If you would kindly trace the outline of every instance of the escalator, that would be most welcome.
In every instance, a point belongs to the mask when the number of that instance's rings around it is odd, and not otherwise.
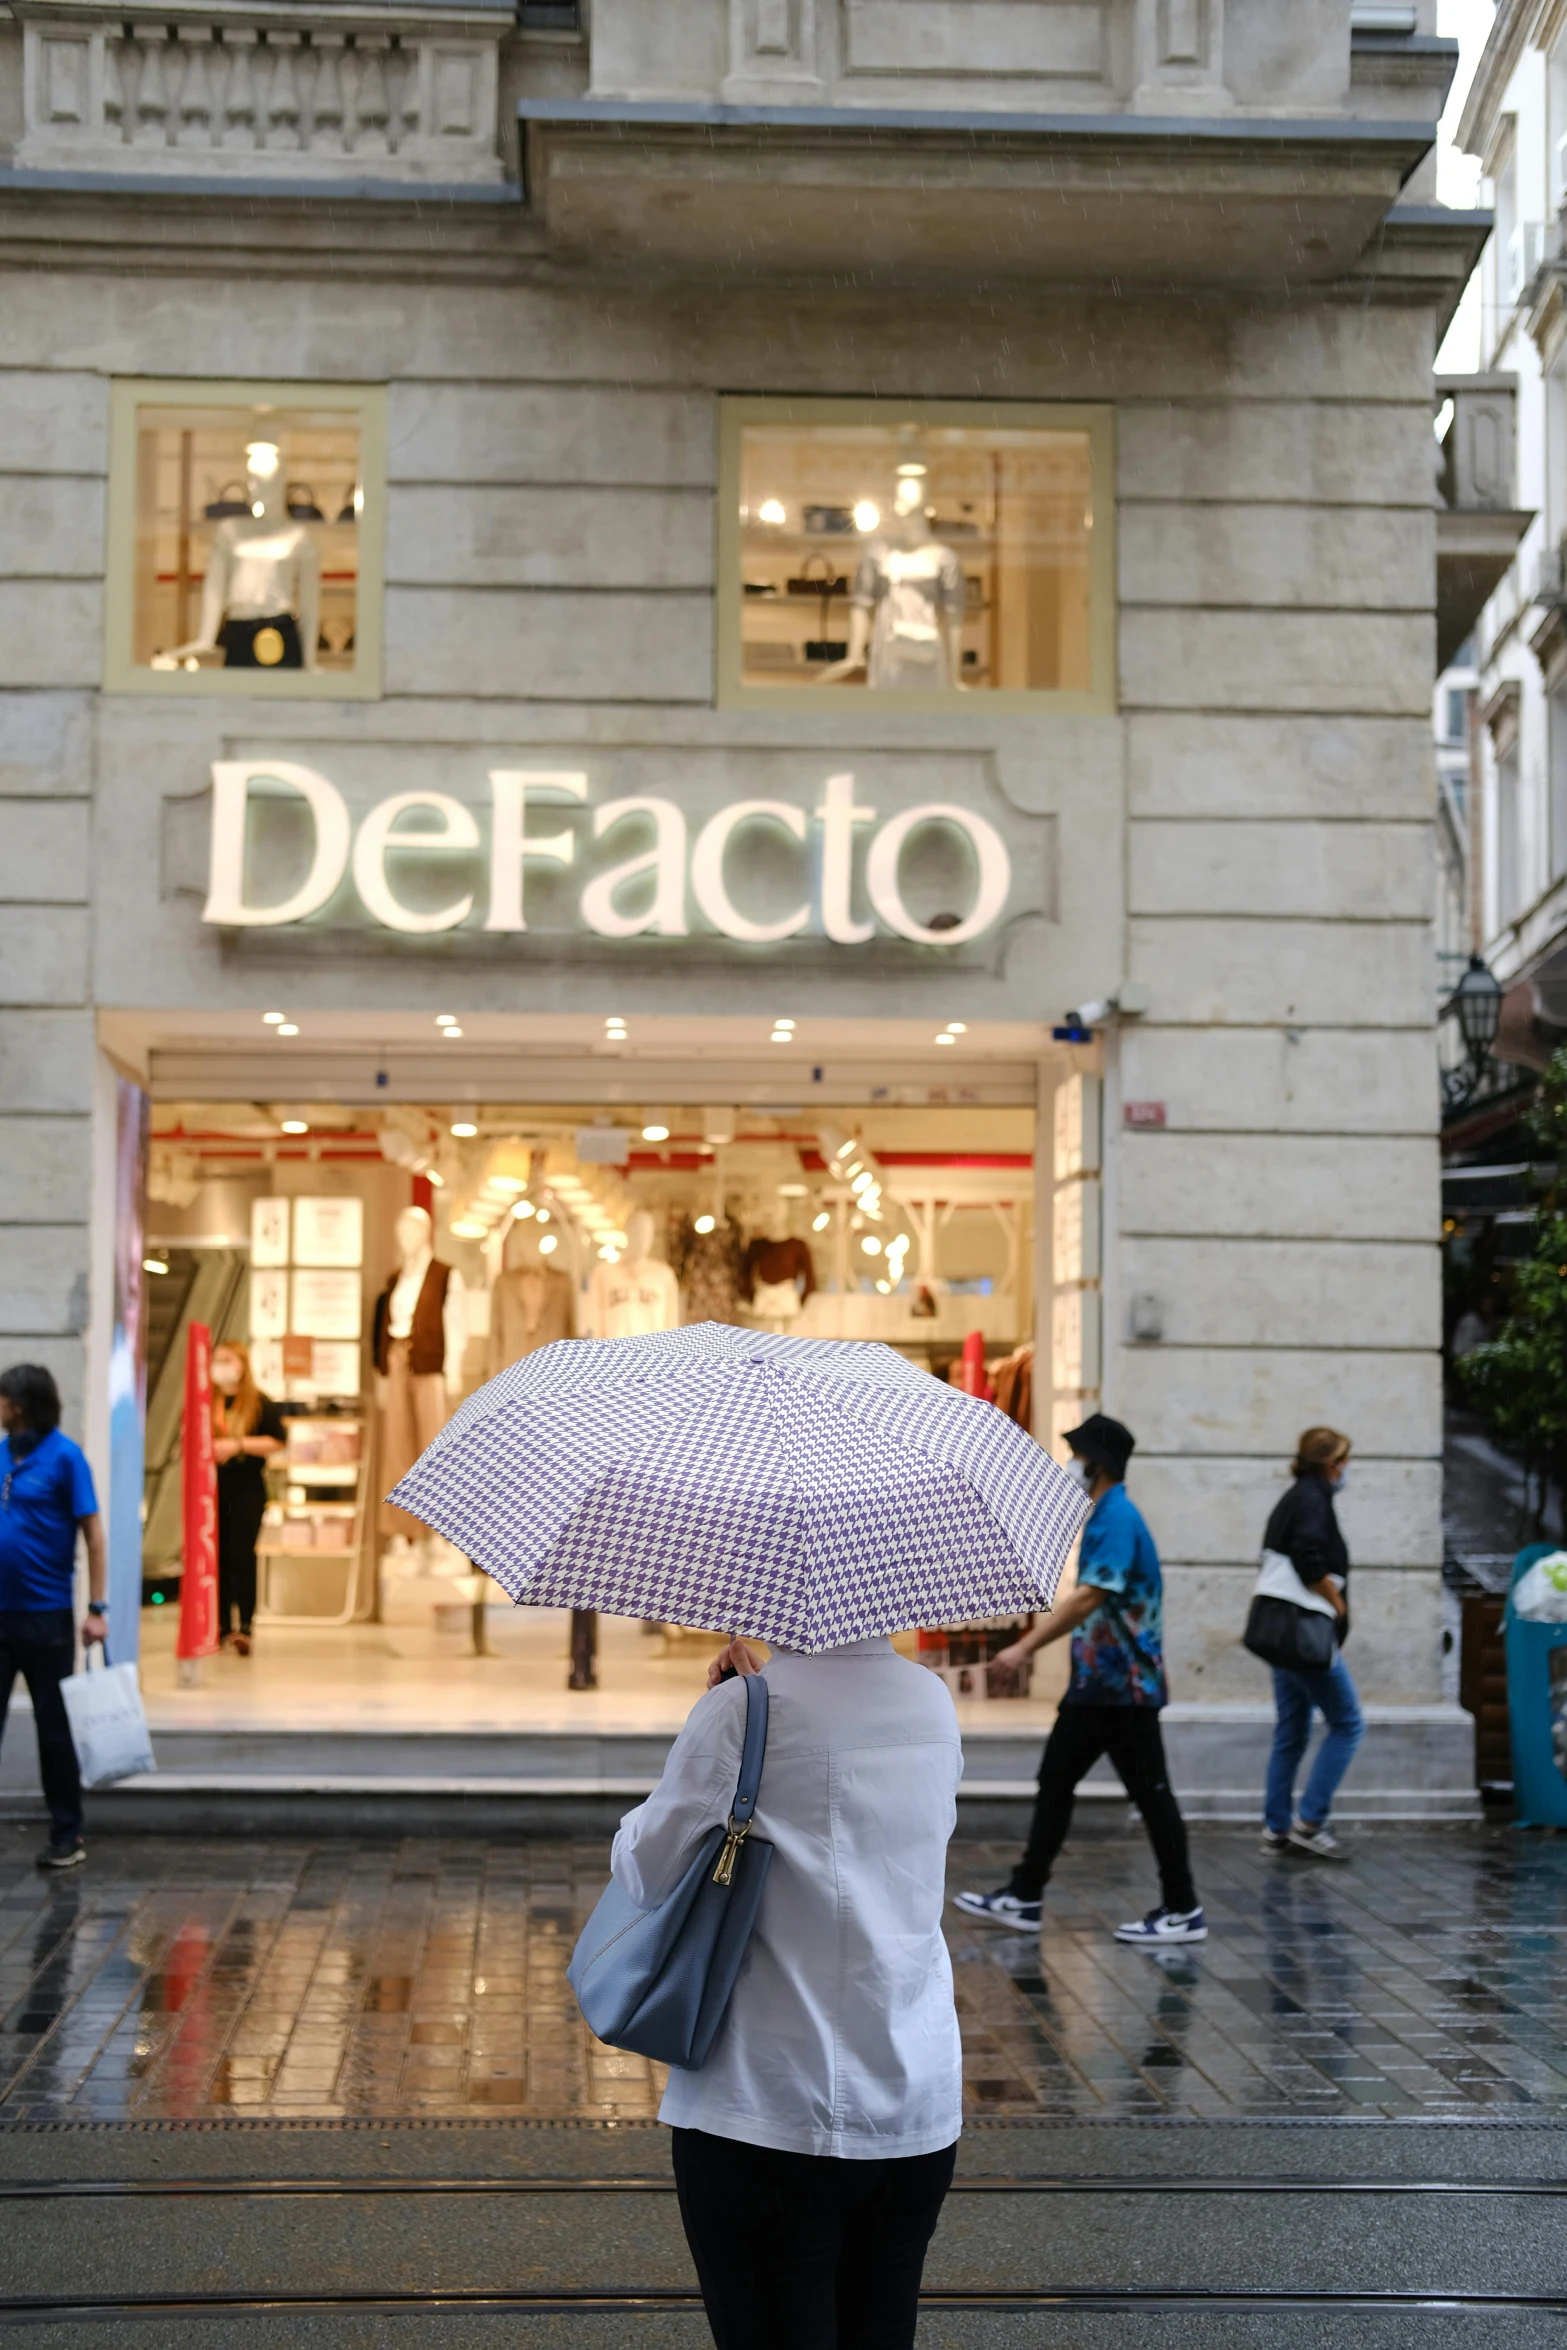
[[[191,1249],[173,1245],[160,1248],[158,1261],[167,1264],[167,1273],[148,1275],[148,1394],[145,1445],[143,1525],[143,1584],[176,1578],[182,1570],[181,1426],[186,1359],[185,1333],[192,1320],[207,1324],[215,1344],[226,1338],[244,1341],[248,1332],[247,1251],[230,1248]]]

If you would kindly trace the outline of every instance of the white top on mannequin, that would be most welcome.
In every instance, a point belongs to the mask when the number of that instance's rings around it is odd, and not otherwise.
[[[394,1230],[402,1266],[388,1300],[387,1332],[392,1340],[409,1337],[418,1297],[433,1257],[433,1225],[426,1209],[410,1206],[398,1216]],[[466,1297],[460,1273],[450,1268],[443,1306],[444,1376],[448,1390],[461,1389],[467,1334]]]
[[[863,667],[869,688],[941,690],[962,688],[962,632],[966,593],[961,563],[954,550],[934,538],[925,504],[924,476],[901,476],[896,487],[893,523],[868,544],[860,560],[852,594],[847,657],[822,671],[818,683],[841,681]]]
[[[259,622],[293,614],[298,623],[304,669],[315,669],[319,631],[320,559],[308,525],[289,516],[279,452],[273,443],[256,442],[247,450],[249,513],[222,519],[215,528],[204,579],[200,632],[196,638],[157,657],[154,666],[172,666],[188,656],[215,648],[224,619]]]
[[[587,1314],[588,1335],[599,1338],[617,1338],[673,1329],[679,1325],[679,1289],[672,1268],[652,1256],[653,1218],[645,1211],[637,1211],[628,1219],[626,1259],[618,1264],[600,1262],[589,1283]]]

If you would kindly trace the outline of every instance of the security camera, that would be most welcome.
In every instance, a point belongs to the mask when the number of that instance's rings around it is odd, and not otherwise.
[[[1088,1029],[1103,1025],[1111,1016],[1115,1008],[1112,1001],[1105,999],[1091,999],[1078,1008],[1070,1009],[1066,1016],[1068,1025]]]

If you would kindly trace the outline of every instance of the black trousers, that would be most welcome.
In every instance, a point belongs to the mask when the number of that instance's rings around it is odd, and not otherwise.
[[[1101,1756],[1107,1756],[1144,1821],[1159,1869],[1163,1905],[1181,1913],[1199,1906],[1191,1875],[1185,1825],[1168,1780],[1158,1710],[1148,1706],[1064,1703],[1042,1754],[1034,1816],[1025,1852],[1013,1872],[1010,1890],[1020,1898],[1039,1899],[1070,1827],[1076,1787]]]
[[[953,2174],[956,2146],[916,2157],[854,2160],[776,2151],[686,2128],[672,2131],[674,2168],[681,2214],[717,2350],[913,2350],[923,2261]]]
[[[237,1612],[239,1632],[249,1635],[257,1597],[257,1545],[265,1507],[265,1497],[244,1492],[230,1500],[225,1498],[220,1480],[217,1512],[218,1586],[218,1625],[220,1637],[226,1638],[234,1627],[231,1618]]]
[[[78,1760],[59,1684],[75,1670],[75,1623],[71,1608],[55,1610],[0,1612],[0,1734],[4,1725],[15,1675],[22,1673],[33,1704],[42,1787],[51,1822],[51,1841],[73,1842],[82,1828],[83,1812]]]

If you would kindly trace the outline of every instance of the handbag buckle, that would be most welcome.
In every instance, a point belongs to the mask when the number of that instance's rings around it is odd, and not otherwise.
[[[727,1887],[732,1883],[733,1871],[740,1848],[750,1833],[751,1822],[737,1823],[732,1813],[728,1819],[726,1837],[715,1867],[712,1882]]]

